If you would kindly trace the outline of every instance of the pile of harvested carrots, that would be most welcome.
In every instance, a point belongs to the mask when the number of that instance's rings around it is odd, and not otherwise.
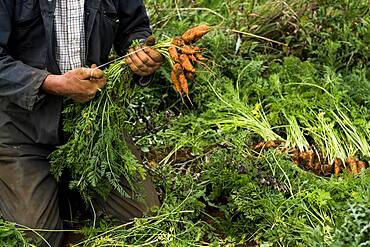
[[[269,149],[274,148],[279,150],[290,155],[292,162],[294,163],[303,169],[310,171],[320,176],[329,176],[332,174],[337,175],[341,173],[345,170],[350,174],[356,175],[360,173],[364,169],[368,166],[366,162],[360,160],[352,156],[347,158],[345,162],[338,158],[334,160],[333,164],[328,164],[323,157],[319,154],[311,150],[301,151],[296,148],[287,149],[284,142],[277,140],[274,141],[260,142],[253,148],[257,151],[261,151],[263,149]]]
[[[350,174],[359,174],[362,170],[366,168],[367,166],[366,162],[360,160],[356,158],[351,156],[352,157],[348,157],[345,162],[345,167],[343,164],[342,160],[337,158],[334,162],[334,173],[337,174],[341,173],[345,168],[347,169]]]
[[[176,37],[172,39],[171,45],[168,49],[171,58],[174,62],[173,68],[171,74],[171,80],[174,85],[177,92],[181,95],[184,93],[188,96],[189,92],[188,85],[188,81],[193,81],[196,70],[193,66],[197,63],[202,63],[202,61],[206,60],[201,53],[201,49],[193,44],[205,35],[209,30],[209,26],[205,25],[199,25],[188,30],[180,37]]]

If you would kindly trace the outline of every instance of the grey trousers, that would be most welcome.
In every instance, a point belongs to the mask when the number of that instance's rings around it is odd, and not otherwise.
[[[63,229],[62,222],[59,213],[58,190],[58,184],[49,171],[49,163],[46,155],[33,152],[25,153],[13,148],[0,148],[0,216],[6,220],[34,229]],[[144,202],[139,202],[122,196],[114,191],[110,194],[106,200],[97,197],[95,201],[95,206],[100,210],[122,222],[126,222],[133,218],[142,216],[145,211],[154,206],[159,205],[159,201],[153,185],[150,180],[142,181],[144,189]],[[63,238],[63,233],[43,232],[41,236],[53,247],[57,247],[61,246]],[[27,231],[25,234],[36,241],[41,241],[39,246],[49,246],[39,237],[33,233]],[[122,180],[122,184],[129,193],[130,188],[126,182]]]

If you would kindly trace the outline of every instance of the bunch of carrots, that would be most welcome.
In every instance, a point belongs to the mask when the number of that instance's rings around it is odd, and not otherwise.
[[[286,153],[291,154],[291,160],[296,164],[301,167],[305,169],[313,172],[318,175],[329,176],[332,174],[337,175],[341,173],[345,170],[350,174],[357,175],[369,165],[366,162],[358,159],[358,158],[351,156],[344,161],[337,157],[332,164],[326,163],[319,153],[312,151],[314,149],[310,149],[305,151],[301,151],[296,148],[290,148],[286,147],[284,141],[274,140],[272,141],[265,142],[263,141],[258,143],[254,148],[255,150],[259,151],[263,149],[278,149]]]
[[[197,41],[210,31],[209,26],[204,24],[190,28],[181,35],[162,42],[156,43],[156,39],[153,35],[147,38],[145,45],[150,46],[157,50],[169,60],[172,65],[172,71],[170,77],[176,91],[182,96],[183,92],[187,97],[189,93],[188,85],[188,81],[193,81],[196,72],[195,65],[200,64],[205,66],[204,61],[207,60],[201,53],[202,49],[194,44]]]
[[[209,26],[205,25],[200,25],[190,29],[183,33],[181,37],[177,37],[173,38],[170,46],[168,49],[169,54],[171,59],[174,63],[171,74],[171,82],[173,83],[176,90],[181,96],[183,92],[187,97],[189,93],[188,85],[188,81],[194,81],[194,74],[197,70],[193,66],[198,63],[203,64],[202,61],[206,60],[201,53],[201,49],[193,44],[205,35],[209,30]]]

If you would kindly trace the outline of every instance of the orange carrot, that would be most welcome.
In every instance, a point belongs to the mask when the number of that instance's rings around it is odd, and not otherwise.
[[[194,73],[196,72],[195,68],[193,66],[190,61],[188,56],[184,54],[181,54],[179,57],[180,63],[183,68],[188,71]]]
[[[179,56],[177,50],[177,48],[173,45],[171,45],[168,49],[171,59],[176,62],[179,62]]]
[[[265,146],[265,148],[277,148],[281,143],[281,141],[275,140],[270,140],[272,141],[268,141]]]
[[[197,41],[199,39],[209,31],[209,27],[206,25],[200,25],[195,27],[194,27],[188,30],[181,36],[185,43],[189,43]]]
[[[322,170],[322,166],[321,161],[320,163],[317,159],[313,165],[313,172],[317,175],[319,175],[320,174]]]
[[[257,143],[254,148],[254,149],[259,150],[257,149],[262,149],[265,145],[265,143],[266,142],[262,141],[258,143]]]
[[[192,55],[196,53],[197,51],[194,47],[187,45],[184,46],[180,48],[181,52],[181,53],[189,55]]]
[[[292,151],[292,156],[291,156],[293,163],[297,164],[298,166],[300,162],[300,153],[298,149],[294,148]]]
[[[182,72],[183,74],[183,68],[179,63],[175,63],[173,67],[173,71],[175,72],[177,79]]]
[[[186,78],[184,74],[185,73],[181,73],[178,78],[179,81],[181,85],[181,87],[184,93],[187,95],[189,94],[188,85]]]
[[[171,73],[171,79],[175,86],[176,91],[181,94],[181,84],[179,80],[178,81],[179,75],[183,73],[183,69],[181,65],[179,63],[175,63],[173,67],[173,69]]]
[[[171,76],[171,80],[175,87],[175,89],[180,95],[182,94],[181,91],[181,85],[178,79],[177,80],[176,72],[177,71],[173,70],[171,72],[170,78]]]
[[[194,55],[188,55],[189,59],[194,63],[197,63],[198,61]]]
[[[195,58],[196,56],[197,60],[202,61],[208,60],[202,56],[202,54],[197,52],[196,54],[195,52]]]
[[[366,168],[366,163],[363,161],[357,161],[357,173],[362,173],[360,172]]]
[[[340,172],[341,174],[342,167],[342,163],[341,159],[337,158],[334,160],[334,173],[335,175],[339,175]]]
[[[348,171],[351,174],[355,174],[353,175],[357,174],[357,161],[353,156],[352,158],[351,156],[347,158],[346,163]]]
[[[184,40],[180,37],[174,37],[172,41],[172,44],[178,47],[181,47],[185,45],[185,44]]]
[[[305,169],[310,170],[314,170],[315,172],[319,172],[321,168],[321,164],[319,167],[315,166],[314,167],[313,158],[313,152],[309,150],[307,151],[300,152],[299,156],[300,160],[300,165],[302,165]]]

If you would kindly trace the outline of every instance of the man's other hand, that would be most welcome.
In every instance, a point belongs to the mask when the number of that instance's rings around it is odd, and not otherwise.
[[[79,68],[69,71],[62,75],[48,75],[43,84],[42,89],[47,93],[69,97],[78,102],[83,103],[88,101],[94,98],[98,90],[104,87],[106,80],[103,72],[99,69],[93,68],[96,66],[92,66],[92,68]]]
[[[136,74],[140,76],[147,76],[152,74],[157,70],[159,69],[164,60],[164,59],[163,55],[156,50],[148,46],[145,47],[141,46],[136,46],[138,47],[129,49],[128,54],[132,53],[134,53],[129,56],[126,59],[127,64],[129,65],[132,71]]]

